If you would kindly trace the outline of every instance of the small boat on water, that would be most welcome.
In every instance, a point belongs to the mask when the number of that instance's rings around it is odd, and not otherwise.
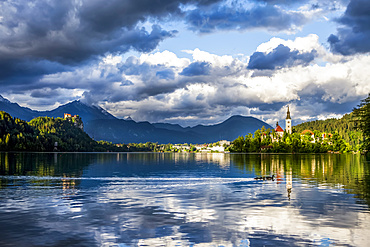
[[[253,179],[258,180],[274,180],[275,176],[276,175],[271,175],[273,176],[266,176],[256,177]]]

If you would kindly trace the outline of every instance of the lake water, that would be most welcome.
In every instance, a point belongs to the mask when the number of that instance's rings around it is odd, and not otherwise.
[[[339,155],[335,154],[307,155],[216,154],[136,153],[0,153],[0,246],[232,246],[370,246],[370,164],[358,155]],[[276,174],[275,181],[254,180],[255,176]]]

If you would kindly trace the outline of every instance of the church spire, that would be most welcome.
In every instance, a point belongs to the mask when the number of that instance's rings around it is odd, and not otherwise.
[[[287,115],[286,119],[291,119],[290,114],[289,107],[288,105]]]
[[[290,134],[292,134],[292,123],[290,115],[289,106],[288,107],[287,111],[286,124],[286,132]]]

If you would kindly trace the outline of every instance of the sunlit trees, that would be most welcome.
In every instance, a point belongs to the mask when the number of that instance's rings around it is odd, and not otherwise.
[[[232,146],[230,150],[230,151],[235,152],[246,152],[244,146],[245,145],[245,141],[243,136],[240,136],[232,142]]]
[[[92,139],[80,128],[82,123],[70,121],[60,118],[39,117],[30,121],[29,123],[18,118],[14,118],[6,112],[0,111],[0,151],[55,151],[55,143],[58,143],[57,151],[125,151],[125,147],[119,148],[112,144],[104,143],[104,145],[97,142]]]
[[[321,132],[321,134],[332,134],[336,132],[344,139],[344,141],[348,143],[357,150],[356,146],[359,146],[362,142],[362,132],[355,127],[355,123],[354,119],[356,119],[353,112],[349,114],[345,114],[342,118],[338,119],[333,118],[331,119],[311,121],[302,123],[293,127],[294,132],[300,133],[306,129],[313,130],[315,135],[315,139],[321,142],[325,142],[325,138],[320,140],[321,135],[316,132]]]

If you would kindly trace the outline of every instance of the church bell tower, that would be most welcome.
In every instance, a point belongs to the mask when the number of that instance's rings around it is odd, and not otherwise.
[[[286,125],[286,131],[288,134],[292,134],[292,127],[290,114],[289,107],[289,105],[287,110]]]

